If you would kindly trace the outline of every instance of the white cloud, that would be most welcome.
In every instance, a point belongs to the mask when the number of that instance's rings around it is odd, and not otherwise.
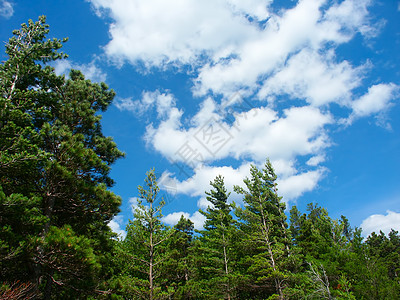
[[[169,119],[162,121],[158,127],[149,126],[146,135],[146,142],[172,161],[187,165],[194,170],[193,176],[187,173],[187,179],[176,183],[177,192],[195,197],[201,197],[210,187],[208,183],[218,175],[225,176],[228,190],[233,191],[233,185],[241,185],[243,180],[249,173],[249,163],[243,163],[239,168],[235,169],[229,166],[219,167],[210,166],[209,163],[222,158],[230,157],[237,160],[249,158],[261,167],[266,158],[270,158],[282,183],[282,194],[287,201],[297,198],[305,192],[313,189],[322,177],[325,169],[319,168],[310,170],[299,173],[295,166],[297,156],[313,155],[313,158],[309,160],[307,169],[315,167],[324,160],[323,150],[330,145],[329,139],[324,131],[324,127],[333,122],[330,114],[324,114],[317,108],[309,106],[299,107],[294,107],[284,110],[283,115],[279,118],[278,113],[269,108],[254,108],[247,112],[233,114],[234,121],[231,125],[220,120],[218,130],[228,136],[229,140],[224,147],[212,154],[206,150],[213,147],[201,142],[202,133],[201,129],[205,126],[198,120],[208,120],[198,115],[212,116],[213,120],[219,117],[213,111],[215,104],[211,99],[207,99],[192,122],[193,126],[186,129],[182,126],[181,120],[183,112],[174,107]],[[203,200],[198,202],[199,207],[206,206]],[[175,172],[173,164],[169,172]],[[241,200],[236,195],[234,201]],[[202,159],[196,160],[196,155]],[[175,143],[170,143],[172,138]]]
[[[57,60],[54,64],[55,71],[57,75],[59,75],[63,74],[68,75],[69,71],[72,69],[80,70],[85,76],[85,78],[91,80],[95,82],[102,82],[106,81],[106,79],[107,75],[100,68],[95,65],[95,60],[87,64],[79,64],[72,62],[69,60]]]
[[[201,197],[197,202],[197,205],[199,209],[205,210],[209,207],[213,208],[215,206],[212,203],[207,200],[205,196]]]
[[[176,180],[177,193],[187,194],[193,197],[200,197],[197,204],[200,209],[205,209],[212,204],[205,199],[205,192],[211,189],[210,183],[216,176],[221,175],[224,177],[224,182],[228,193],[230,192],[229,202],[235,201],[235,202],[242,205],[242,195],[236,194],[233,190],[234,185],[245,187],[243,181],[245,178],[250,176],[250,163],[245,163],[236,169],[228,166],[220,167],[203,167],[195,170],[195,174],[191,177],[185,180],[181,181]],[[319,180],[324,176],[325,168],[322,167],[316,170],[288,176],[278,180],[278,194],[283,197],[283,201],[287,203],[292,200],[313,189],[317,186]],[[179,220],[181,215],[192,220],[195,224],[195,229],[201,229],[205,221],[205,217],[197,211],[191,215],[185,212],[175,212],[163,217],[162,221],[169,225],[175,225]],[[257,166],[261,168],[264,166]]]
[[[187,219],[190,217],[190,214],[186,212],[174,212],[167,215],[162,218],[162,222],[163,222],[171,226],[173,226],[177,224],[181,217],[182,216]]]
[[[353,112],[347,120],[343,121],[345,123],[350,124],[356,119],[362,117],[368,116],[373,114],[377,114],[386,110],[392,105],[392,101],[398,96],[399,87],[391,82],[390,84],[380,84],[374,85],[369,88],[367,93],[362,96],[351,104]]]
[[[297,198],[304,194],[304,193],[312,190],[316,187],[318,183],[322,178],[326,170],[325,168],[321,167],[316,170],[304,172],[304,173],[297,174],[284,178],[278,180],[278,194],[283,197],[283,201],[287,203],[289,201]]]
[[[300,107],[294,107],[284,110],[283,117],[278,117],[277,112],[265,107],[251,109],[241,113],[236,113],[232,115],[234,121],[231,125],[223,121],[221,116],[213,112],[214,105],[211,100],[207,99],[198,114],[194,117],[192,122],[193,126],[185,129],[180,121],[184,113],[176,108],[172,108],[168,119],[161,122],[156,129],[152,123],[147,128],[145,139],[147,143],[168,158],[174,161],[183,161],[189,165],[189,152],[193,152],[191,158],[198,156],[200,162],[214,161],[221,158],[232,157],[236,159],[248,157],[259,163],[264,161],[267,156],[272,160],[292,160],[298,155],[316,154],[331,145],[323,127],[333,122],[330,115],[321,113],[319,109],[308,106]],[[172,137],[175,143],[170,143]],[[207,120],[203,124],[199,121]],[[181,155],[184,150],[186,155]],[[194,167],[199,164],[195,163]]]
[[[228,192],[232,192],[228,200],[241,204],[242,202],[242,196],[233,192],[233,185],[244,186],[243,179],[250,176],[250,163],[243,163],[240,167],[236,168],[228,166],[218,167],[206,166],[196,169],[194,175],[182,181],[176,180],[177,193],[185,194],[194,197],[200,197],[197,203],[198,207],[202,209],[207,208],[210,204],[205,198],[205,192],[211,190],[210,183],[217,175],[222,175]],[[320,167],[316,169],[300,173],[296,169],[292,168],[291,172],[279,177],[277,181],[280,196],[283,196],[283,201],[286,203],[297,198],[305,193],[314,189],[323,177],[326,171],[325,167]],[[256,166],[263,169],[263,164]],[[276,168],[276,173],[279,173],[279,169]]]
[[[322,29],[328,30],[328,27],[334,26],[335,27],[340,26],[340,30],[337,31],[348,41],[357,31],[364,35],[368,37],[373,36],[377,33],[377,28],[368,24],[368,6],[372,4],[373,1],[369,0],[345,0],[339,4],[337,3],[333,5],[328,9],[326,14],[327,26]]]
[[[375,214],[368,217],[362,222],[361,227],[363,231],[363,235],[367,237],[369,235],[373,232],[379,234],[380,230],[387,234],[393,229],[400,232],[400,213],[395,212],[388,210],[385,215],[381,214]]]
[[[119,110],[124,111],[138,112],[138,113],[142,110],[139,108],[141,103],[140,102],[139,100],[134,100],[131,98],[117,98],[115,102],[114,103]]]
[[[323,130],[324,126],[332,122],[330,115],[321,113],[321,111],[315,108],[305,106],[303,107],[294,107],[284,110],[282,117],[278,117],[277,113],[267,108],[254,109],[247,113],[247,119],[241,119],[242,115],[238,115],[235,122],[240,131],[233,141],[230,150],[235,157],[248,156],[259,162],[264,161],[267,156],[272,160],[282,159],[289,160],[293,159],[298,155],[305,155],[315,153],[330,145],[329,140]]]
[[[240,167],[236,169],[232,167],[228,166],[218,167],[204,166],[195,170],[195,174],[191,177],[183,181],[177,181],[177,193],[187,194],[196,197],[200,197],[205,195],[205,191],[209,191],[211,189],[210,182],[214,180],[218,175],[224,176],[224,181],[228,192],[233,192],[233,185],[242,185],[244,177],[249,176],[250,163],[243,163]],[[199,204],[204,207],[205,205],[204,201],[200,201]],[[234,196],[234,193],[231,195]]]
[[[175,101],[171,94],[162,93],[158,93],[160,94],[157,94],[157,112],[159,116],[163,116],[167,114],[170,110],[171,106],[175,106]]]
[[[194,224],[194,228],[198,230],[201,230],[203,227],[204,223],[206,219],[199,211],[197,211],[193,213],[189,218]]]
[[[170,63],[182,65],[194,64],[199,72],[195,81],[196,85],[193,92],[198,95],[204,95],[208,90],[228,96],[240,89],[257,90],[260,79],[273,75],[262,93],[283,91],[288,87],[292,96],[306,98],[311,104],[322,105],[332,101],[343,101],[343,97],[347,99],[352,89],[359,84],[360,79],[359,68],[353,68],[346,61],[334,62],[334,46],[348,41],[358,32],[366,36],[371,36],[377,27],[370,24],[367,9],[371,0],[346,0],[341,2],[320,0],[300,0],[294,7],[273,12],[269,11],[270,0],[239,1],[235,0],[182,0],[171,2],[159,0],[140,1],[136,0],[90,0],[93,6],[99,14],[108,14],[114,21],[109,27],[111,39],[104,50],[111,59],[120,63],[129,62],[135,64],[142,61],[146,67],[156,66],[164,70]],[[281,80],[293,78],[296,73],[295,80],[291,83]],[[300,81],[298,74],[306,75]],[[283,65],[290,59],[289,65]]]
[[[124,239],[125,239],[126,235],[127,234],[125,230],[121,228],[121,227],[123,223],[123,217],[120,215],[116,215],[108,224],[108,225],[114,233],[118,234],[119,238]]]
[[[296,161],[293,159],[270,159],[272,165],[278,177],[287,177],[292,175],[296,173],[296,169],[295,165]]]
[[[4,0],[1,0],[0,5],[0,16],[4,17],[4,18],[8,19],[12,17],[14,13],[13,5],[12,2]]]
[[[325,155],[318,155],[311,157],[306,163],[307,165],[312,166],[316,166],[325,161]]]
[[[142,99],[138,100],[132,100],[132,98],[127,98],[123,99],[121,98],[117,99],[115,104],[118,109],[130,111],[135,113],[141,115],[150,110],[151,108],[156,107],[158,118],[162,118],[168,116],[172,108],[175,107],[175,100],[172,94],[167,92],[163,93],[158,90],[151,92],[147,91],[142,93]]]
[[[68,73],[72,67],[72,63],[68,60],[59,60],[54,63],[54,65],[55,71],[57,75],[61,75],[63,74],[68,75]]]
[[[256,35],[244,40],[232,53],[236,55],[229,61],[216,61],[212,64],[207,64],[200,70],[195,91],[198,94],[203,94],[210,90],[219,93],[231,93],[241,87],[253,89],[257,88],[257,83],[260,77],[268,76],[276,70],[281,68],[282,64],[293,54],[304,48],[310,48],[315,55],[328,44],[339,44],[348,41],[354,34],[362,29],[362,33],[367,33],[369,28],[367,17],[368,13],[366,9],[370,1],[344,1],[339,4],[323,8],[327,1],[315,0],[302,0],[294,8],[286,10],[280,15],[276,14],[271,16],[265,28]],[[329,70],[329,65],[321,68]],[[334,71],[340,71],[340,65]],[[326,96],[330,95],[328,90]]]
[[[217,108],[216,104],[213,100],[212,98],[207,98],[206,100],[201,103],[200,108],[196,115],[191,119],[191,124],[194,126],[200,127],[207,123],[210,119],[210,118],[214,118],[215,120],[219,120],[220,116],[215,112]]]
[[[351,90],[360,85],[361,73],[362,68],[353,69],[348,62],[335,63],[333,54],[324,56],[310,49],[304,49],[291,57],[282,69],[266,80],[258,94],[260,98],[265,98],[271,95],[278,95],[287,94],[294,99],[304,99],[309,103],[315,106],[325,105],[331,102],[336,102],[344,104],[350,100],[351,96]]]
[[[232,59],[228,62],[224,61],[213,64],[209,64],[202,68],[197,79],[197,94],[203,94],[210,90],[215,92],[230,93],[241,87],[255,88],[258,77],[264,74],[268,74],[276,67],[283,63],[287,56],[291,51],[295,51],[306,42],[306,37],[314,31],[312,29],[319,16],[319,6],[321,1],[307,1],[302,1],[293,9],[285,11],[282,17],[278,15],[272,15],[269,20],[265,30],[259,31],[257,35],[243,40],[241,44],[235,50],[236,57]]]
[[[206,218],[199,212],[197,211],[190,215],[189,213],[185,212],[175,212],[163,217],[162,220],[165,224],[172,226],[173,226],[178,223],[182,215],[187,219],[190,219],[194,224],[194,228],[198,230],[202,229]]]
[[[192,63],[197,56],[208,53],[216,63],[222,58],[226,59],[231,54],[239,53],[244,55],[244,49],[250,49],[249,45],[242,47],[248,42],[254,46],[254,40],[270,39],[271,48],[281,45],[285,46],[281,52],[285,53],[312,39],[314,44],[326,40],[341,42],[350,35],[367,26],[366,19],[367,12],[366,8],[370,1],[344,1],[339,4],[322,7],[327,1],[317,0],[301,0],[294,8],[273,14],[267,9],[272,1],[255,0],[251,1],[225,0],[208,0],[200,1],[192,0],[167,2],[160,0],[143,1],[121,0],[116,1],[90,0],[98,13],[108,14],[114,21],[110,26],[111,41],[106,48],[107,54],[117,59],[129,60],[134,63],[140,59],[150,66],[161,66],[167,62]],[[268,21],[262,30],[256,21]],[[269,53],[265,53],[262,57],[268,57]],[[256,19],[251,23],[250,18]]]
[[[134,214],[136,209],[138,209],[139,208],[138,203],[138,198],[136,197],[132,197],[129,199],[129,203],[131,206],[131,210],[132,214]]]
[[[137,1],[129,0],[90,0],[96,9],[111,16],[114,21],[110,27],[111,40],[104,50],[113,60],[121,62],[127,60],[134,64],[141,60],[145,65],[162,67],[166,64],[171,63],[187,64],[196,63],[196,58],[203,54],[214,53],[227,47],[234,47],[240,40],[249,35],[256,33],[257,29],[251,26],[243,14],[249,13],[261,18],[267,15],[266,9],[260,9],[262,1],[249,1],[248,7],[235,1],[211,0],[198,1],[194,0],[179,0],[171,2],[160,0]]]
[[[260,21],[266,19],[270,14],[268,10],[269,5],[274,1],[272,0],[249,0],[245,1],[239,0],[229,0],[226,2],[232,5],[233,11],[233,12],[245,14]]]

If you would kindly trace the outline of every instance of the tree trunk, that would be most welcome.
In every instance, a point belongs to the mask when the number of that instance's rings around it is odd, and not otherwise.
[[[275,273],[277,270],[276,264],[275,260],[270,241],[269,240],[269,228],[267,224],[267,223],[262,206],[260,201],[260,209],[262,220],[263,230],[264,234],[264,238],[266,242],[268,248],[268,252],[270,257],[272,267]],[[283,294],[282,287],[280,282],[279,280],[275,275],[274,279],[276,290],[278,291],[279,295],[279,299],[284,299]]]
[[[46,282],[44,294],[44,299],[51,299],[52,288],[53,282],[52,278],[52,274],[43,275],[43,267],[42,267],[45,255],[42,246],[39,245],[36,250],[39,261],[35,263],[34,268],[35,283],[38,287],[42,281],[46,278]],[[44,209],[44,216],[48,219],[45,224],[40,235],[41,240],[44,242],[45,238],[49,231],[51,225],[51,221],[55,202],[55,197],[48,193],[44,199],[45,203]]]
[[[227,277],[229,273],[228,265],[228,262],[226,248],[226,244],[225,235],[223,232],[223,247],[224,261],[225,273]],[[227,288],[227,299],[229,300],[231,299],[230,292],[230,288],[229,279],[228,277]]]
[[[53,282],[52,275],[52,273],[54,272],[50,271],[51,273],[46,275],[46,284],[44,292],[44,296],[43,299],[46,300],[50,300],[51,298]]]
[[[154,253],[153,234],[153,224],[151,220],[150,222],[150,240],[149,244],[150,248],[149,259],[149,291],[150,289],[149,298],[151,300],[153,300],[153,292],[154,288],[153,281],[153,259]],[[152,202],[150,202],[150,212],[152,212]]]
[[[288,236],[286,228],[284,224],[284,220],[281,218],[280,220],[281,226],[283,229],[285,241],[285,247],[288,254],[289,257],[290,255],[290,251],[288,241]],[[278,200],[276,204],[278,208],[280,216],[282,216],[284,214],[281,209],[279,202]],[[274,192],[276,197],[278,197],[275,199],[279,199],[278,196],[277,192],[276,183],[274,185]]]

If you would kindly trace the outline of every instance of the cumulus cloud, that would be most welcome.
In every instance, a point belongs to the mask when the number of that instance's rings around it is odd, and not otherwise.
[[[205,196],[202,197],[197,201],[197,205],[199,209],[205,210],[209,207],[213,208],[214,206],[211,202],[207,200]]]
[[[212,166],[204,166],[194,170],[194,174],[184,180],[180,181],[176,179],[176,187],[177,193],[186,194],[195,197],[200,197],[197,203],[198,207],[205,210],[210,204],[205,198],[205,192],[211,189],[210,183],[215,177],[219,175],[223,176],[226,188],[231,194],[228,201],[234,201],[240,205],[242,202],[242,196],[233,192],[234,185],[244,186],[243,180],[250,175],[250,163],[244,163],[237,168],[229,166],[216,167]],[[314,189],[323,177],[326,171],[325,167],[319,167],[316,169],[299,173],[294,167],[291,172],[280,176],[277,182],[278,184],[279,195],[283,197],[283,202],[288,202],[295,199],[305,193]],[[263,168],[263,164],[259,164],[258,168]],[[276,173],[279,173],[279,169],[277,169]]]
[[[250,163],[243,163],[240,167],[236,168],[229,166],[215,167],[209,166],[205,166],[201,168],[195,170],[195,174],[193,176],[182,181],[177,181],[177,193],[187,194],[195,197],[199,197],[204,196],[205,192],[211,190],[210,182],[219,175],[224,176],[225,185],[228,191],[232,193],[234,185],[242,185],[243,181],[245,177],[249,176]],[[205,200],[198,202],[201,206],[205,207],[207,206],[204,201]]]
[[[354,120],[359,118],[371,115],[378,114],[385,111],[393,104],[392,102],[398,95],[399,87],[392,83],[387,84],[379,84],[371,86],[368,90],[368,92],[356,100],[352,102],[351,106],[353,111],[348,119],[341,121],[347,124],[351,124]]]
[[[251,109],[248,111],[232,114],[232,123],[227,122],[222,116],[213,111],[214,106],[207,100],[200,111],[193,119],[192,126],[188,128],[183,127],[181,120],[184,112],[172,107],[168,120],[162,121],[157,128],[150,124],[147,128],[145,137],[146,141],[165,156],[174,161],[181,161],[188,163],[196,157],[198,158],[194,166],[199,162],[205,162],[227,157],[238,159],[247,157],[257,162],[263,162],[267,155],[272,160],[278,160],[282,159],[289,160],[293,159],[298,155],[315,154],[330,145],[329,139],[323,130],[326,125],[332,123],[332,118],[329,114],[323,113],[318,109],[310,106],[294,107],[284,110],[283,116],[279,117],[277,112],[269,108],[263,107]],[[175,143],[170,143],[170,139],[173,135]]]
[[[264,30],[259,31],[257,35],[244,39],[240,45],[235,49],[233,58],[228,61],[215,61],[202,67],[199,74],[195,91],[198,94],[204,94],[209,90],[218,93],[229,93],[243,87],[253,90],[257,88],[259,79],[272,74],[282,67],[286,60],[303,48],[308,49],[315,54],[326,48],[328,43],[333,44],[340,44],[348,41],[355,33],[360,31],[365,34],[370,32],[367,17],[368,13],[366,9],[370,1],[343,1],[339,4],[323,7],[326,1],[316,0],[302,0],[294,7],[285,11],[281,14],[274,14],[270,16]],[[344,78],[349,71],[340,65],[332,70],[332,66],[321,66],[321,73],[325,69],[331,72],[345,71]],[[323,51],[325,57],[329,58],[331,53]],[[296,74],[302,74],[300,68]],[[325,78],[331,76],[328,72]]]
[[[258,0],[247,1],[227,0],[192,0],[168,2],[158,0],[142,1],[120,0],[116,1],[90,0],[98,14],[105,14],[114,20],[109,28],[111,39],[105,48],[106,53],[111,59],[120,63],[129,62],[135,64],[139,62],[150,68],[155,66],[163,69],[171,65],[193,64],[198,72],[193,91],[196,95],[203,95],[210,91],[228,96],[240,89],[253,91],[259,89],[260,79],[271,77],[262,83],[262,88],[259,95],[264,97],[270,93],[288,93],[293,97],[300,97],[315,105],[321,105],[334,101],[343,102],[350,97],[352,89],[358,85],[361,79],[360,67],[352,67],[347,61],[335,62],[334,46],[347,42],[358,32],[367,37],[376,34],[377,25],[369,23],[368,8],[371,4],[371,0],[347,0],[343,1],[301,0],[293,7],[275,12],[269,10],[272,1]]]
[[[115,104],[117,107],[119,109],[133,112],[139,115],[142,115],[150,110],[151,108],[156,107],[157,113],[159,118],[162,118],[168,115],[171,110],[171,108],[175,106],[175,100],[172,94],[167,92],[163,93],[158,90],[152,92],[146,91],[142,93],[142,98],[139,100],[132,100],[132,98],[118,99]]]
[[[131,211],[133,215],[134,214],[136,209],[138,209],[139,208],[138,203],[138,198],[136,197],[132,197],[129,199],[129,203],[131,207]]]
[[[260,98],[267,98],[272,95],[278,95],[287,94],[293,99],[303,99],[315,106],[320,106],[335,102],[346,104],[351,98],[351,90],[361,84],[361,75],[363,67],[356,68],[352,68],[349,63],[345,61],[338,63],[334,62],[333,54],[323,56],[316,52],[309,49],[304,49],[292,56],[282,68],[264,82],[258,94]]]
[[[1,0],[0,5],[0,16],[4,17],[4,18],[8,19],[12,17],[14,13],[14,10],[12,2],[4,0]]]
[[[315,168],[325,159],[322,153],[330,144],[329,139],[323,128],[332,123],[332,118],[329,114],[323,113],[317,108],[310,106],[294,107],[284,110],[280,117],[278,112],[266,107],[253,108],[248,111],[238,113],[234,112],[230,123],[220,115],[215,113],[216,105],[211,99],[206,99],[200,110],[192,120],[192,126],[185,128],[181,122],[184,112],[172,107],[169,118],[160,122],[159,127],[154,127],[152,123],[148,126],[145,138],[147,143],[172,161],[170,172],[182,174],[182,169],[186,166],[190,169],[186,174],[186,180],[176,182],[177,192],[197,197],[203,196],[205,191],[209,189],[209,182],[219,174],[225,177],[228,190],[233,190],[233,185],[241,185],[244,178],[249,175],[250,163],[246,162],[235,168],[228,166],[217,167],[211,165],[214,161],[229,157],[235,160],[249,159],[262,167],[266,157],[270,158],[282,183],[282,194],[287,201],[293,199],[314,188],[322,177],[325,170],[321,167]],[[311,169],[300,174],[295,166],[297,156],[312,156],[307,164]],[[206,206],[205,201],[200,201],[200,207]],[[172,136],[175,143],[170,143]],[[180,163],[179,172],[176,167]],[[169,174],[173,179],[175,174]]]
[[[146,66],[153,66],[162,67],[166,64],[172,63],[185,64],[195,64],[198,56],[205,54],[214,54],[228,47],[234,48],[245,37],[252,34],[256,34],[257,29],[250,25],[244,15],[248,13],[262,19],[268,15],[263,1],[249,1],[250,10],[242,11],[246,7],[237,1],[207,0],[201,1],[191,0],[168,2],[161,0],[138,1],[126,0],[90,0],[97,12],[108,14],[114,20],[109,29],[112,38],[105,49],[107,54],[115,61],[128,61],[135,64],[139,61],[143,62]]]
[[[306,163],[307,165],[312,166],[316,166],[325,161],[325,155],[321,154],[322,155],[317,155],[310,158]]]
[[[259,162],[265,160],[265,156],[269,156],[271,160],[282,159],[290,160],[299,155],[305,155],[317,152],[330,145],[329,140],[323,130],[324,126],[332,122],[331,116],[309,106],[292,107],[283,111],[283,115],[279,118],[277,113],[268,108],[261,108],[251,111],[247,119],[240,119],[243,115],[238,115],[235,122],[240,129],[236,139],[233,140],[231,151],[235,157],[239,157],[247,155]],[[254,111],[254,116],[250,117],[252,111]]]
[[[186,212],[173,212],[163,217],[162,220],[165,223],[172,226],[177,224],[181,217],[182,216],[187,219],[190,217],[190,214]]]
[[[240,167],[236,168],[228,166],[218,167],[206,166],[196,169],[194,175],[182,181],[176,180],[177,193],[186,194],[195,197],[200,197],[197,203],[198,207],[203,210],[212,205],[205,197],[205,192],[211,189],[210,183],[216,176],[220,175],[224,177],[225,186],[230,194],[228,201],[230,202],[234,201],[239,204],[242,204],[242,196],[233,192],[233,187],[236,185],[244,187],[243,179],[250,176],[250,163],[243,163]],[[283,197],[283,201],[287,203],[291,200],[295,199],[304,193],[313,189],[317,186],[319,180],[323,177],[326,170],[322,167],[315,170],[302,173],[298,173],[283,177],[277,181],[278,185],[278,194]],[[202,229],[205,219],[198,211],[191,215],[186,212],[175,212],[163,217],[162,221],[169,225],[175,225],[179,220],[182,214],[186,218],[191,219],[194,223],[196,229]],[[259,168],[264,167],[260,164]]]
[[[284,178],[278,180],[279,195],[283,196],[283,201],[287,202],[294,199],[298,198],[306,192],[313,190],[317,186],[318,182],[322,179],[326,169],[321,167],[316,170],[308,171],[303,173],[297,174]]]
[[[123,224],[123,217],[120,215],[116,215],[108,224],[108,225],[114,233],[118,234],[119,238],[121,239],[125,239],[126,235],[127,234],[125,230],[121,228]]]
[[[194,224],[194,228],[198,230],[202,229],[206,218],[199,212],[197,211],[192,214],[190,214],[186,212],[174,212],[167,215],[162,218],[162,222],[163,222],[168,225],[173,226],[177,224],[181,217],[183,215],[186,219],[190,219]]]
[[[363,231],[363,235],[367,237],[369,235],[373,232],[377,233],[377,234],[381,231],[387,234],[393,229],[400,232],[400,213],[395,212],[388,210],[385,215],[383,214],[375,214],[368,217],[362,222],[361,227]]]
[[[93,61],[88,64],[79,64],[72,62],[69,60],[59,60],[54,63],[54,65],[55,71],[57,75],[59,75],[63,74],[68,75],[69,71],[72,69],[80,70],[85,76],[85,78],[91,80],[95,82],[102,82],[106,81],[106,79],[107,75],[100,68],[96,66],[95,61]]]
[[[193,64],[198,71],[193,92],[198,95],[203,95],[210,91],[228,96],[240,89],[259,89],[259,79],[271,76],[263,85],[260,95],[279,92],[288,88],[290,94],[295,97],[305,97],[310,103],[321,105],[331,101],[343,101],[343,97],[348,98],[351,90],[360,82],[359,67],[353,67],[345,61],[334,62],[334,46],[347,42],[357,33],[367,36],[373,35],[377,26],[369,23],[368,8],[371,4],[371,0],[347,0],[343,1],[301,0],[292,8],[271,12],[269,8],[272,1],[254,0],[245,2],[234,0],[198,0],[175,1],[171,3],[160,0],[141,1],[121,0],[115,1],[91,0],[92,5],[99,14],[105,14],[114,20],[109,29],[111,39],[104,49],[111,59],[120,63],[129,62],[135,64],[139,62],[150,68],[155,66],[163,69],[171,65]],[[303,74],[304,78],[300,80],[298,74]]]

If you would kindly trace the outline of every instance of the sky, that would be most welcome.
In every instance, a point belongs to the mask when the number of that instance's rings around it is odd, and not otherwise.
[[[219,174],[223,176],[232,201],[243,204],[240,196],[233,192],[233,185],[242,185],[252,163],[261,169],[269,158],[278,176],[278,192],[289,209],[295,205],[304,213],[308,203],[313,202],[326,208],[332,218],[347,217],[353,226],[362,227],[364,236],[376,231],[400,230],[400,104],[400,1],[394,0],[176,0],[172,1],[160,0],[46,0],[0,0],[0,37],[3,44],[11,37],[12,31],[30,19],[37,20],[39,15],[46,15],[50,30],[49,37],[70,38],[62,49],[70,58],[53,63],[56,73],[67,75],[70,69],[80,69],[89,80],[106,82],[117,93],[114,102],[103,116],[102,124],[104,134],[112,137],[126,156],[113,165],[111,176],[116,182],[112,190],[122,198],[121,213],[111,221],[110,227],[121,236],[137,202],[137,185],[143,185],[146,172],[154,167],[159,179],[161,194],[166,202],[163,221],[170,225],[176,224],[182,214],[192,220],[200,229],[205,218],[197,211],[208,206],[204,192],[210,190],[209,183]],[[2,50],[1,61],[7,59]]]

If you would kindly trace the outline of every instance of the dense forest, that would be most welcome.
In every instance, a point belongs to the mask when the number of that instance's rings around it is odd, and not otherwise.
[[[263,168],[251,167],[249,178],[244,178],[242,185],[227,192],[223,177],[210,178],[210,189],[204,192],[210,205],[202,212],[206,219],[203,230],[194,230],[193,223],[183,217],[171,228],[161,221],[164,202],[161,197],[154,168],[146,174],[144,184],[138,187],[138,205],[126,229],[127,237],[120,240],[107,225],[119,211],[121,199],[109,190],[114,183],[109,174],[113,163],[124,156],[110,137],[103,136],[100,116],[112,102],[115,93],[103,83],[93,83],[77,70],[72,70],[68,77],[56,75],[50,62],[67,57],[60,49],[66,40],[46,39],[49,29],[43,16],[36,22],[30,21],[14,32],[6,47],[7,59],[0,66],[0,299],[400,299],[400,237],[397,231],[374,233],[364,240],[360,228],[353,228],[345,216],[337,220],[331,218],[325,209],[313,203],[309,204],[306,212],[301,212],[294,206],[288,211],[278,192],[275,171],[268,159]],[[232,191],[242,196],[243,205],[234,204],[229,198]]]

